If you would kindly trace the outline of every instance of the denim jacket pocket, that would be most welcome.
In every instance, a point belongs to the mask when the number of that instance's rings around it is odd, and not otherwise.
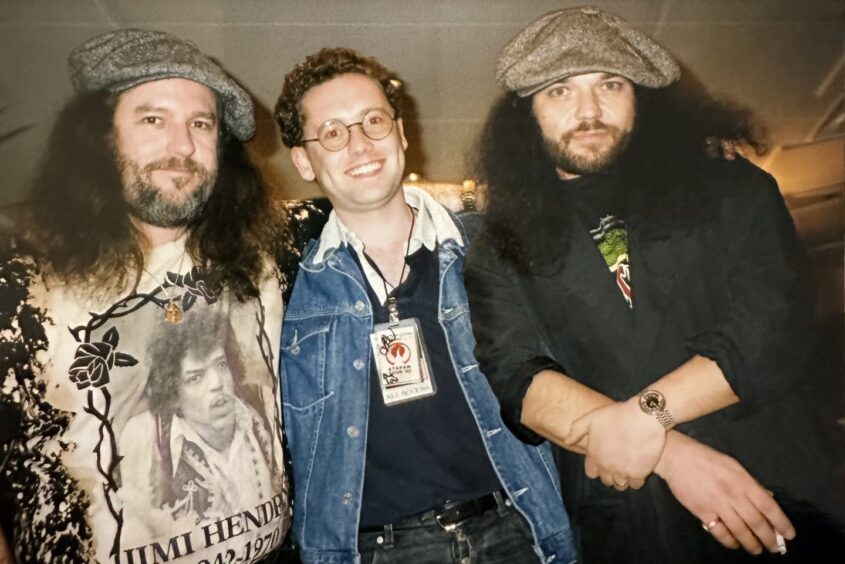
[[[318,406],[333,393],[328,387],[325,376],[327,338],[330,327],[330,319],[320,319],[308,319],[284,324],[281,343],[282,375],[284,396],[283,403],[285,407],[294,411],[309,411]]]

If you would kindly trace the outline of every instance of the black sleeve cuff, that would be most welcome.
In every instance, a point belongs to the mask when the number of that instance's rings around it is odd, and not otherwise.
[[[562,367],[553,359],[546,357],[535,357],[530,359],[514,371],[505,391],[505,395],[501,399],[501,410],[502,418],[509,430],[518,438],[527,444],[536,445],[542,443],[545,439],[521,423],[522,404],[524,397],[536,374],[547,369],[563,372]]]

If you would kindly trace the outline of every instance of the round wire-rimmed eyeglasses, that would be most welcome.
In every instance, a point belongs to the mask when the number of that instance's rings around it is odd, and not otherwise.
[[[351,128],[357,125],[361,126],[362,131],[370,140],[380,140],[386,137],[391,133],[395,119],[384,109],[377,108],[367,112],[360,121],[348,125],[337,119],[331,119],[321,124],[317,131],[317,137],[303,140],[303,144],[315,141],[319,142],[322,147],[329,151],[335,152],[341,150],[347,146],[351,135]]]

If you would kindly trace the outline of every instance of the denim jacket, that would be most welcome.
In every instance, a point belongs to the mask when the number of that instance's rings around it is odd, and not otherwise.
[[[370,363],[372,359],[369,337],[373,327],[373,317],[364,279],[348,244],[329,251],[319,263],[314,260],[318,244],[312,240],[304,252],[293,292],[285,312],[282,338],[281,371],[285,425],[293,467],[294,503],[293,534],[305,563],[360,563],[357,542],[364,476],[369,405]],[[450,238],[437,247],[440,276],[439,321],[444,330],[457,377],[475,419],[494,468],[511,502],[528,520],[535,542],[535,549],[545,562],[568,563],[576,561],[568,515],[561,501],[558,476],[547,444],[535,448],[516,439],[501,421],[499,405],[474,357],[474,341],[462,273],[465,249]],[[458,217],[451,216],[463,234],[465,227]]]

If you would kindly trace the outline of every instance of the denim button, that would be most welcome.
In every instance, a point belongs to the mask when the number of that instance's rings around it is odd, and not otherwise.
[[[297,345],[296,345],[292,347],[291,346],[290,353],[294,355],[298,355],[301,350],[299,346]]]
[[[380,535],[376,539],[376,543],[380,545],[384,543],[384,537]]]
[[[351,492],[347,492],[342,495],[343,504],[347,505],[351,503],[353,498],[353,496]]]
[[[360,434],[360,433],[359,429],[355,426],[349,426],[346,430],[347,435],[351,438],[358,438]]]
[[[361,359],[356,359],[353,363],[354,368],[357,370],[361,370],[364,368],[365,364],[363,360]]]
[[[354,305],[354,309],[358,312],[362,312],[365,308],[365,304],[361,301],[359,299]]]

